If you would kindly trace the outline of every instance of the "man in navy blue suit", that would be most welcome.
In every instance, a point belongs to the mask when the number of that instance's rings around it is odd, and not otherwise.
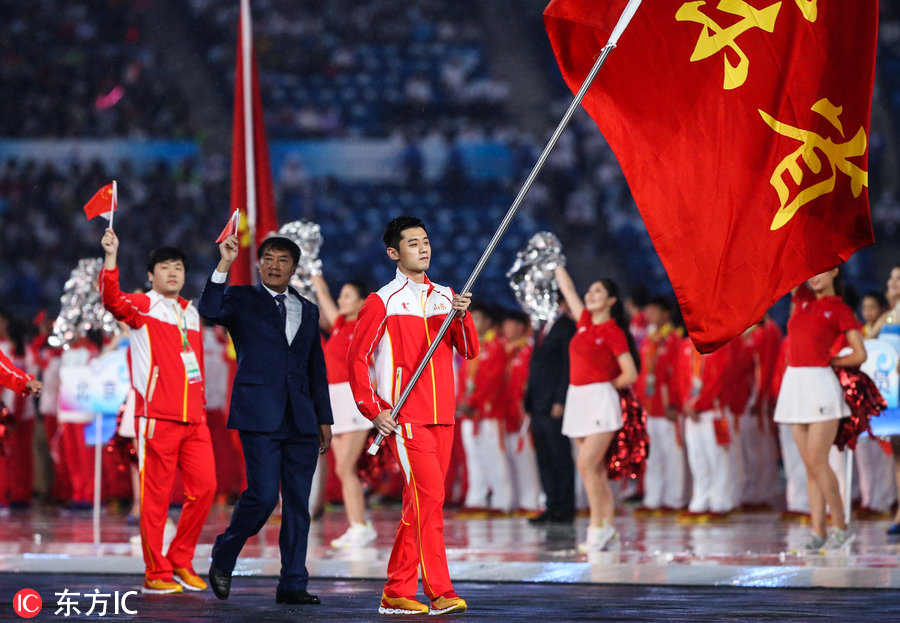
[[[220,600],[229,597],[231,576],[238,556],[247,539],[259,532],[278,503],[279,487],[282,499],[282,521],[279,540],[282,568],[276,595],[276,603],[319,604],[319,598],[307,592],[306,552],[310,519],[308,500],[318,456],[330,448],[332,416],[324,358],[320,339],[318,308],[288,286],[300,257],[299,247],[286,237],[267,238],[258,248],[260,285],[225,287],[228,272],[238,253],[239,245],[235,235],[220,244],[220,262],[201,295],[198,306],[201,315],[228,328],[236,349],[237,369],[233,384],[228,428],[238,429],[246,463],[247,488],[236,503],[229,526],[215,541],[209,575],[211,588]]]

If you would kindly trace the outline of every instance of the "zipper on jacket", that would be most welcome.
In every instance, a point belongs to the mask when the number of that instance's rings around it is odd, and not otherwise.
[[[437,407],[436,385],[433,356],[429,361],[429,368],[431,376],[432,388],[432,393],[434,416],[434,424],[438,424]],[[429,347],[431,346],[432,342],[428,328],[426,306],[428,297],[424,291],[420,296],[420,301],[422,308],[424,328]]]

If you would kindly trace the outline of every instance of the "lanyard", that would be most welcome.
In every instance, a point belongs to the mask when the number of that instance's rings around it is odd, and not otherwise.
[[[176,318],[176,325],[178,328],[183,350],[184,352],[193,351],[188,341],[188,337],[187,336],[188,332],[186,312],[179,313],[178,310],[179,306],[177,301],[170,306]]]

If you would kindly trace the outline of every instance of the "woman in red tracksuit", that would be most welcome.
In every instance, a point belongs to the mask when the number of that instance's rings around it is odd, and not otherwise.
[[[788,323],[789,348],[787,369],[784,374],[775,411],[775,422],[789,425],[807,472],[807,483],[813,531],[808,542],[802,546],[802,551],[839,550],[853,539],[845,521],[838,480],[828,461],[828,455],[835,438],[840,418],[851,414],[833,367],[853,367],[861,365],[866,358],[858,323],[851,308],[845,304],[839,296],[843,288],[836,268],[817,275],[793,290],[793,311]],[[832,345],[844,335],[852,352],[844,356],[831,356]],[[832,532],[827,535],[827,508],[831,513]]]
[[[576,467],[583,480],[589,503],[591,517],[586,541],[579,546],[582,552],[603,550],[618,534],[614,526],[614,499],[606,473],[605,456],[612,439],[623,424],[620,398],[617,390],[631,385],[638,377],[636,348],[630,335],[616,284],[608,279],[592,282],[582,302],[566,269],[560,266],[554,271],[560,290],[577,321],[576,333],[569,344],[570,364],[570,380],[563,417],[562,433],[575,440],[578,451]]]

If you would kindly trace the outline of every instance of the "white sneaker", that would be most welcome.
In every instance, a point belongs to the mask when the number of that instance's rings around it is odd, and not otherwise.
[[[351,524],[347,531],[341,536],[335,539],[330,542],[331,546],[335,548],[342,549],[363,547],[369,544],[375,540],[377,534],[370,521],[363,524]]]
[[[849,546],[851,542],[855,539],[855,535],[850,532],[849,528],[842,530],[838,528],[833,528],[824,544],[823,549],[829,551],[837,551]]]
[[[588,526],[587,538],[584,543],[579,544],[578,548],[581,553],[586,553],[594,551],[603,551],[618,535],[617,531],[611,524],[599,527],[593,526]]]

